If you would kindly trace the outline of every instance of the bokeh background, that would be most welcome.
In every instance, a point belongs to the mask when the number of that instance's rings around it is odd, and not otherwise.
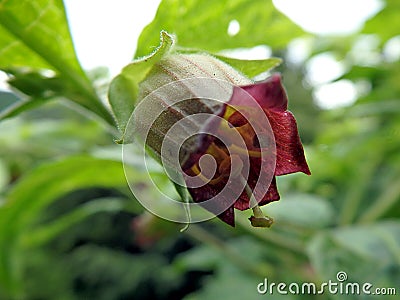
[[[266,1],[262,0],[208,1],[162,1],[156,14],[157,2],[115,1],[99,4],[95,1],[65,0],[66,13],[62,1],[56,0],[0,1],[0,66],[2,79],[0,97],[0,299],[263,299],[396,299],[400,293],[400,46],[400,4],[397,0],[365,1]],[[285,62],[276,70],[281,72],[289,97],[289,108],[296,117],[312,175],[295,174],[277,178],[282,200],[262,208],[277,221],[271,229],[256,229],[249,225],[247,212],[237,213],[237,227],[232,228],[218,220],[192,225],[182,233],[183,225],[165,221],[147,213],[134,198],[126,184],[121,161],[121,146],[114,143],[118,136],[107,113],[99,103],[106,103],[109,82],[132,58],[148,54],[158,45],[160,29],[177,34],[178,45],[247,59],[281,57]],[[370,283],[375,287],[396,289],[397,295],[347,295],[339,294],[301,295],[257,294],[257,285],[266,278],[271,282],[320,284],[335,279],[339,270],[348,273],[347,282]],[[139,188],[152,194],[151,185],[140,176],[146,170],[132,158],[132,166]],[[153,175],[166,190],[171,188],[164,174],[154,167]],[[74,47],[82,64],[75,58]]]

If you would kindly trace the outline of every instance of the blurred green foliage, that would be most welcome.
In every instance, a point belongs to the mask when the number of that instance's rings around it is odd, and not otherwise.
[[[0,93],[0,256],[0,299],[262,299],[381,299],[377,296],[331,294],[315,295],[258,295],[256,286],[266,278],[271,282],[313,282],[317,284],[335,279],[339,270],[348,273],[348,282],[372,283],[374,287],[395,287],[399,295],[400,269],[400,153],[399,57],[388,59],[387,43],[398,36],[399,4],[394,0],[385,0],[386,6],[357,33],[346,36],[314,36],[304,32],[276,9],[269,1],[162,1],[154,21],[145,28],[140,36],[136,56],[148,55],[158,44],[161,29],[176,34],[179,46],[185,49],[196,48],[216,53],[222,50],[267,45],[276,57],[282,57],[284,62],[280,67],[289,96],[289,105],[296,117],[312,173],[311,177],[295,174],[277,179],[282,199],[262,208],[276,219],[276,224],[269,230],[254,229],[248,224],[246,211],[237,215],[237,228],[233,229],[218,221],[194,224],[181,234],[182,225],[164,221],[144,212],[127,187],[120,156],[120,147],[112,141],[119,137],[114,119],[107,105],[101,99],[105,89],[94,80],[107,77],[103,70],[84,72],[75,57],[62,0],[0,1],[0,69],[9,74],[9,83],[19,94]],[[333,81],[345,79],[364,87],[353,105],[323,111],[313,103],[315,87],[307,81],[307,62],[320,53],[329,53],[346,66],[344,73]],[[290,42],[296,40],[308,41],[309,55],[299,62],[290,61]],[[131,107],[128,97],[112,103],[115,116],[122,128]],[[131,167],[136,186],[143,189],[149,188],[141,175],[144,169],[133,160]],[[230,36],[227,30],[232,20],[240,22],[238,35]],[[155,168],[154,173],[161,185],[167,186],[166,176]],[[360,41],[369,41],[366,48],[360,48]],[[398,299],[387,294],[384,299]]]
[[[135,57],[146,55],[151,51],[153,46],[158,44],[158,38],[154,33],[164,30],[177,35],[179,45],[209,51],[217,51],[242,47],[251,47],[263,44],[267,44],[275,48],[283,48],[290,40],[294,36],[302,34],[302,30],[279,11],[275,9],[271,1],[255,0],[251,2],[245,0],[223,1],[213,2],[206,0],[191,1],[187,0],[180,1],[164,0],[160,5],[154,20],[144,28],[139,38]],[[240,24],[240,31],[235,35],[228,35],[229,23],[234,20]]]

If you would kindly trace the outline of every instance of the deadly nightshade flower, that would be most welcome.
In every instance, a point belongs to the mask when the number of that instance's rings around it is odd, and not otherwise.
[[[252,208],[254,216],[249,219],[253,226],[268,227],[272,224],[272,219],[263,216],[259,207],[280,198],[276,184],[275,176],[299,172],[310,174],[294,117],[287,109],[287,97],[279,74],[274,74],[263,82],[254,82],[223,62],[209,55],[197,54],[171,54],[155,64],[146,78],[140,85],[139,94],[140,105],[136,108],[134,122],[145,143],[148,150],[161,162],[169,164],[183,175],[190,194],[195,203],[206,203],[210,199],[216,199],[213,206],[203,206],[228,224],[234,226],[234,209],[243,210]],[[195,118],[196,114],[202,118]]]

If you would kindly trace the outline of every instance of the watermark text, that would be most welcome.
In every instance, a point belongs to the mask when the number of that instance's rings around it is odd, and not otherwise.
[[[336,274],[336,280],[331,280],[318,284],[310,282],[298,283],[294,282],[290,283],[278,282],[280,283],[273,282],[269,282],[267,278],[263,278],[265,280],[257,285],[257,292],[260,294],[283,294],[281,295],[290,294],[298,295],[317,294],[322,294],[327,293],[335,295],[337,294],[344,295],[396,295],[396,288],[392,287],[374,287],[373,284],[367,282],[363,283],[353,282],[347,282],[347,273],[341,271]]]

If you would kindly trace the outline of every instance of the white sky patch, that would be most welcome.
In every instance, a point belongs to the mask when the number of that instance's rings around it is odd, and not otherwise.
[[[395,37],[394,37],[387,41],[384,47],[383,51],[385,58],[388,62],[394,62],[399,60],[400,58],[400,35]]]
[[[9,87],[6,81],[7,81],[8,77],[7,77],[6,73],[5,73],[1,71],[0,72],[0,90],[5,91],[9,90]]]
[[[305,30],[317,34],[346,34],[354,32],[361,28],[365,20],[372,16],[383,6],[382,1],[376,0],[288,0],[273,0],[274,5],[291,19]]]
[[[240,24],[237,20],[233,20],[229,23],[227,31],[228,35],[233,36],[237,35],[239,33],[240,29]]]
[[[126,65],[132,60],[136,46],[137,40],[143,28],[153,19],[160,0],[133,1],[121,0],[106,1],[90,0],[64,0],[70,27],[78,57],[84,69],[91,69],[100,66],[104,66],[110,69],[111,75],[115,75]]]
[[[254,60],[261,59],[266,59],[272,56],[272,51],[270,47],[264,45],[260,45],[250,48],[240,48],[229,50],[224,50],[220,52],[222,54],[226,56],[238,59],[256,59]]]
[[[325,84],[320,86],[315,89],[313,95],[316,103],[320,108],[325,109],[331,109],[335,108],[348,106],[352,104],[356,101],[358,95],[356,86],[349,80],[344,79],[331,83]]]
[[[352,48],[348,55],[351,59],[353,63],[358,65],[365,66],[374,66],[378,64],[382,61],[382,57],[379,48],[380,40],[377,36],[373,35],[360,35],[354,43]]]
[[[287,60],[292,63],[300,65],[301,64],[305,62],[310,56],[311,55],[313,39],[311,38],[296,38],[289,43],[287,49]]]
[[[322,84],[327,83],[335,79],[344,74],[345,71],[345,67],[343,63],[337,61],[332,54],[328,53],[321,53],[311,58],[306,64],[306,78],[309,83],[313,86]]]

